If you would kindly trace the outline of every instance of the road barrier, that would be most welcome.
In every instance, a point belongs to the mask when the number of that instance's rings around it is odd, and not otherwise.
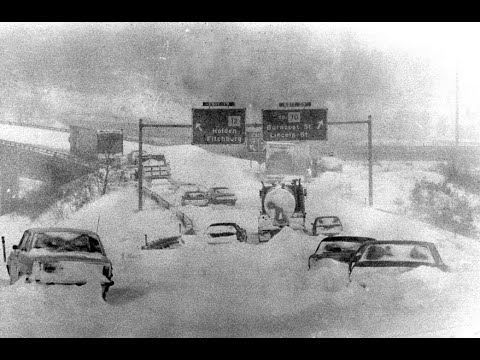
[[[48,126],[44,125],[32,124],[14,122],[6,121],[0,121],[0,125],[1,124],[16,126],[21,126],[33,128],[37,128],[39,129],[70,133],[70,129],[68,128],[64,128]],[[125,136],[124,134],[123,139],[126,141],[137,142],[138,144],[139,139],[137,135],[137,137],[133,136]],[[163,145],[160,145],[155,141],[147,139],[143,139],[143,143],[151,145],[161,146]]]
[[[172,210],[175,214],[178,220],[182,223],[183,227],[183,234],[187,235],[191,235],[195,234],[194,226],[193,221],[182,212],[178,210],[175,206],[170,203],[158,194],[149,189],[143,186],[142,189],[143,193],[159,204],[161,206],[166,209]]]
[[[73,156],[68,153],[64,152],[47,149],[43,147],[30,145],[25,144],[12,141],[4,140],[0,140],[0,144],[14,148],[17,148],[34,152],[52,157],[57,158],[83,166],[89,168],[94,168],[98,167],[98,163],[94,162],[87,162],[77,157]]]

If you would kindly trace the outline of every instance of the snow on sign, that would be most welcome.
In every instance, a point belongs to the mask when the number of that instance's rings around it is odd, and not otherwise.
[[[283,141],[306,140],[327,140],[327,109],[283,109],[281,110],[262,110],[263,128],[263,141]]]
[[[192,144],[241,144],[245,143],[245,109],[205,109],[192,109],[193,131],[193,137]]]

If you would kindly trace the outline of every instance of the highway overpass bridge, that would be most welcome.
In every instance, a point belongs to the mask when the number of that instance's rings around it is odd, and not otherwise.
[[[53,188],[57,188],[96,169],[98,164],[92,163],[88,163],[65,152],[54,150],[37,145],[36,146],[0,139],[0,215],[11,212],[12,200],[18,195],[19,189],[19,178],[22,177],[42,181]]]
[[[8,197],[18,191],[18,176],[41,180],[53,186],[61,185],[92,171],[96,166],[69,155],[69,135],[68,124],[63,128],[57,128],[39,125],[23,124],[0,122],[0,214],[6,212]],[[377,144],[373,141],[373,153],[374,161],[450,161],[456,158],[460,162],[473,162],[480,166],[480,146],[470,146],[432,145],[428,146],[418,145],[399,145]],[[336,156],[344,160],[367,161],[367,144],[349,143],[343,142],[332,125],[328,141],[309,141],[312,155],[317,156],[325,155],[333,151]],[[187,128],[157,128],[145,130],[144,137],[145,143],[161,146],[192,144],[192,130]],[[240,145],[203,145],[199,147],[212,152],[244,159],[257,161],[261,163],[265,161],[265,153],[251,153],[247,151],[245,143]],[[89,127],[96,127],[100,129],[124,129],[124,140],[134,143],[138,143],[138,123],[112,122],[95,123],[79,120],[74,124]],[[247,131],[253,130],[253,124],[247,124]]]

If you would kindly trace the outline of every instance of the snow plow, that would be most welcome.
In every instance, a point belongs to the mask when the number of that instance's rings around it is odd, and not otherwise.
[[[294,179],[289,183],[281,182],[277,183],[265,184],[262,180],[262,189],[260,190],[261,206],[260,215],[258,219],[258,234],[260,242],[264,242],[269,240],[280,231],[283,227],[288,226],[296,230],[306,231],[305,226],[305,220],[306,216],[305,209],[305,204],[306,190],[301,183],[301,179]]]

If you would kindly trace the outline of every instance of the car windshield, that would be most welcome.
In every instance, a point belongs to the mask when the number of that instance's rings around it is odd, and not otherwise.
[[[205,197],[204,193],[200,192],[190,192],[185,195],[189,198],[203,198]]]
[[[206,230],[206,234],[212,237],[216,237],[229,236],[236,235],[236,228],[232,225],[212,225]]]
[[[232,225],[212,225],[207,229],[207,233],[211,234],[224,233],[236,233],[236,228]]]
[[[46,232],[42,233],[38,233],[34,235],[34,249],[44,249],[55,252],[69,252],[74,251],[79,252],[98,253],[102,253],[99,241],[93,237],[86,234],[71,232]]]
[[[360,246],[361,246],[362,242],[354,241],[335,241],[323,240],[320,244],[320,245],[316,253],[331,252],[339,252],[348,250],[353,251],[357,250]]]
[[[360,259],[360,263],[362,261],[397,262],[408,262],[413,263],[418,262],[435,264],[435,259],[428,246],[421,244],[372,244],[367,246]]]
[[[316,225],[320,227],[341,226],[340,220],[336,217],[324,217],[326,218],[317,219]]]
[[[214,190],[216,191],[214,192],[221,194],[227,194],[232,192],[227,188],[218,188]]]

